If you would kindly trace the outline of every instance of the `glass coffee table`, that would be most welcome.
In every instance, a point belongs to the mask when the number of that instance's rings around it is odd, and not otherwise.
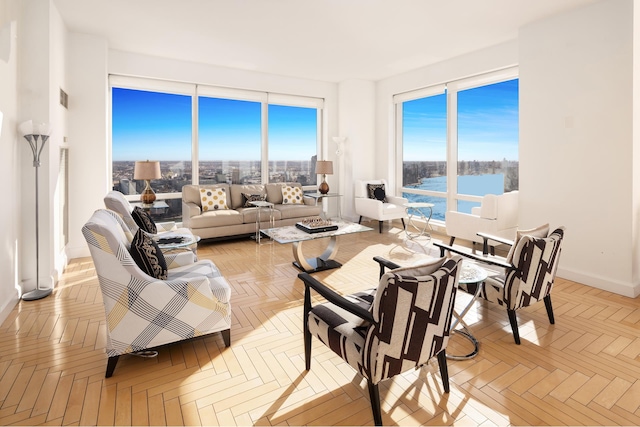
[[[359,224],[338,220],[331,220],[331,224],[337,226],[337,230],[314,233],[309,233],[298,228],[294,225],[265,229],[261,230],[261,233],[281,244],[293,243],[294,266],[304,272],[310,273],[332,269],[341,267],[343,265],[334,259],[338,249],[338,236],[370,231],[374,229]],[[329,239],[327,245],[322,254],[316,257],[308,257],[303,254],[303,243],[309,241],[319,239]]]
[[[197,244],[200,240],[199,236],[169,232],[167,232],[160,235],[154,236],[154,239],[158,245],[159,248],[164,252],[180,251],[189,249],[196,253]]]

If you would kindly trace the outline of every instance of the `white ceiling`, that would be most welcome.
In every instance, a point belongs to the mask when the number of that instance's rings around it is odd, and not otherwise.
[[[296,77],[333,82],[355,79],[377,80],[516,38],[520,27],[545,17],[591,3],[597,0],[182,0],[53,0],[70,31],[105,36],[111,49]]]

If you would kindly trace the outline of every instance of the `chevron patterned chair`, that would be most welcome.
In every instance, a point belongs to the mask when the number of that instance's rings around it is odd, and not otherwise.
[[[159,346],[221,331],[225,346],[230,346],[231,309],[230,304],[230,286],[211,260],[193,261],[193,253],[187,252],[165,255],[167,267],[165,280],[157,279],[147,274],[136,264],[130,250],[133,237],[119,215],[107,209],[100,209],[95,212],[81,230],[88,244],[98,277],[105,309],[107,329],[107,341],[106,350],[108,361],[105,377],[112,377],[119,357],[124,354],[139,352]]]
[[[551,324],[555,323],[551,299],[551,294],[561,251],[561,246],[565,231],[565,227],[559,227],[549,234],[544,236],[516,233],[518,238],[514,243],[506,259],[495,257],[481,257],[450,246],[434,242],[439,248],[442,256],[447,251],[467,257],[479,263],[484,263],[504,270],[504,275],[488,277],[485,281],[479,297],[488,301],[506,307],[515,343],[520,344],[520,339],[516,311],[543,300],[545,304],[548,317]],[[474,294],[477,289],[460,285],[461,290]],[[485,234],[481,235],[486,238],[491,238]],[[503,243],[507,242],[498,238]]]
[[[449,338],[453,310],[457,288],[461,257],[453,257],[449,259],[443,257],[431,260],[421,265],[389,271],[380,278],[377,289],[346,296],[341,296],[308,274],[302,273],[298,275],[305,285],[303,326],[304,336],[306,371],[310,369],[312,335],[331,349],[367,380],[375,425],[382,425],[381,407],[378,386],[380,382],[427,363],[432,357],[437,356],[444,391],[449,393],[449,379],[445,352]],[[312,289],[329,301],[312,307],[311,294]]]

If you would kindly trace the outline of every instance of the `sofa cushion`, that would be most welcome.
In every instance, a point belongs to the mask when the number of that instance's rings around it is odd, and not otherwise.
[[[282,186],[292,186],[299,187],[302,191],[302,187],[300,183],[272,183],[270,184],[266,184],[265,188],[267,195],[267,201],[274,204],[283,204]]]
[[[319,206],[300,204],[282,204],[280,205],[275,205],[274,208],[279,211],[283,220],[287,219],[298,218],[302,219],[306,217],[315,216],[320,215],[323,207]]]
[[[243,217],[239,211],[231,209],[225,209],[227,210],[210,211],[191,217],[190,224],[190,228],[194,229],[218,227],[234,225],[238,225],[243,223]]]
[[[282,187],[282,195],[283,199],[282,204],[286,205],[289,204],[304,204],[302,188],[299,186],[291,186],[287,185]]]
[[[131,244],[130,253],[133,259],[141,270],[142,270],[148,275],[161,280],[167,280],[167,264],[163,254],[156,242],[142,229],[138,229]]]
[[[214,210],[224,210],[228,209],[227,200],[227,191],[223,188],[210,188],[204,187],[200,189],[200,200],[203,212]]]
[[[260,184],[232,184],[230,187],[230,193],[229,191],[230,199],[227,203],[231,209],[236,209],[243,206],[245,201],[243,198],[243,193],[250,194],[266,194],[264,189],[264,185]]]

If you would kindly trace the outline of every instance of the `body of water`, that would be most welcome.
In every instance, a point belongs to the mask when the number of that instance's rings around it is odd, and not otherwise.
[[[494,194],[499,195],[504,193],[504,174],[485,174],[481,175],[464,175],[458,177],[458,194],[482,196],[486,194]],[[427,196],[407,193],[402,193],[403,197],[407,198],[411,202],[425,202],[434,204],[432,219],[445,221],[445,214],[447,210],[446,201],[446,196],[440,197]],[[447,189],[446,177],[442,177],[426,178],[422,179],[421,183],[411,187],[426,190],[446,193]],[[458,201],[458,212],[471,213],[472,207],[479,206],[479,203],[464,201]]]

